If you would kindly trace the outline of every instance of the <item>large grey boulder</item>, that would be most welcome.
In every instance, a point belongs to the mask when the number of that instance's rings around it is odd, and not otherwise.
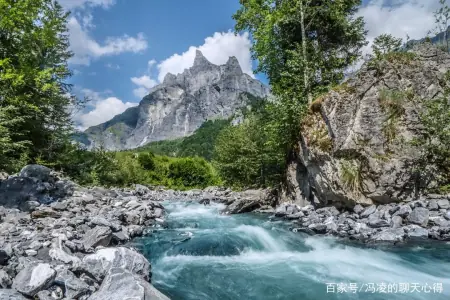
[[[410,142],[420,133],[423,125],[418,117],[424,110],[425,101],[432,101],[442,96],[446,86],[444,76],[450,68],[450,54],[445,52],[430,44],[421,44],[413,47],[414,59],[407,62],[396,60],[382,61],[377,69],[369,62],[364,64],[355,76],[347,80],[344,84],[315,100],[311,106],[311,113],[305,117],[297,149],[291,156],[286,175],[288,181],[282,195],[286,195],[282,201],[295,201],[303,206],[307,202],[314,202],[318,205],[337,205],[351,208],[358,204],[364,205],[395,203],[416,198],[417,190],[424,190],[427,184],[433,184],[433,179],[446,174],[439,174],[439,169],[431,160],[422,174],[421,181],[417,180],[416,165],[422,151]],[[391,102],[399,99],[399,107],[392,121]]]
[[[428,239],[429,233],[429,231],[428,230],[417,225],[410,225],[407,227],[405,227],[406,231],[406,237],[411,240],[424,240]]]
[[[243,73],[236,58],[230,58],[226,64],[219,66],[213,64],[206,59],[201,52],[197,52],[193,66],[182,73],[177,75],[167,74],[162,83],[152,88],[148,95],[144,97],[137,107],[132,107],[107,122],[87,129],[83,138],[78,141],[85,143],[90,149],[102,144],[108,150],[135,148],[149,142],[187,136],[191,134],[207,120],[218,118],[227,118],[233,115],[243,107],[247,106],[249,102],[247,94],[263,98],[269,94],[269,89],[260,82],[254,79],[247,74]]]
[[[66,269],[61,269],[57,271],[57,275],[55,278],[54,283],[62,287],[65,291],[65,297],[69,299],[77,299],[81,296],[89,293],[91,290],[89,285],[80,279],[75,276],[72,272]]]
[[[374,205],[372,205],[370,206],[365,209],[364,210],[361,214],[361,216],[362,218],[367,217],[374,213],[377,209],[378,208]]]
[[[109,227],[101,226],[97,226],[87,232],[86,233],[83,240],[83,244],[85,249],[86,250],[94,248],[98,246],[108,246],[111,241],[112,237],[112,231]]]
[[[240,199],[235,201],[226,208],[225,211],[226,212],[230,214],[237,214],[250,212],[260,207],[261,207],[261,202],[258,200],[250,200]]]
[[[85,269],[99,281],[104,277],[109,269],[119,267],[136,274],[148,280],[150,277],[151,268],[149,263],[145,257],[136,251],[123,247],[118,247],[116,248],[106,248],[97,250],[96,253],[85,256],[82,261]]]
[[[38,292],[47,288],[52,284],[56,276],[56,272],[49,264],[45,263],[32,263],[24,267],[17,275],[14,279],[12,287],[16,290],[25,295],[32,297],[38,293]]]
[[[169,298],[160,292],[149,283],[137,275],[122,268],[111,268],[102,283],[99,290],[90,297],[89,300],[123,300],[127,299],[140,300],[170,300]]]
[[[425,208],[420,207],[416,207],[408,217],[408,221],[413,224],[416,224],[425,227],[427,226],[429,218],[429,210]]]
[[[437,200],[437,204],[440,209],[449,209],[450,207],[450,203],[448,199],[439,199],[441,200]]]

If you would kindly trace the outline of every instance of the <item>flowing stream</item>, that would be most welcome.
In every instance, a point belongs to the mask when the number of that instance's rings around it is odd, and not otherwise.
[[[195,203],[168,201],[163,204],[168,212],[166,228],[157,230],[151,235],[134,241],[134,246],[138,247],[152,263],[152,284],[172,299],[212,300],[235,299],[304,299],[450,299],[450,244],[438,243],[400,247],[384,247],[370,248],[329,237],[319,236],[313,237],[289,231],[289,223],[281,221],[270,221],[268,217],[253,214],[235,215],[220,215],[219,211],[225,207],[218,204],[206,206]]]

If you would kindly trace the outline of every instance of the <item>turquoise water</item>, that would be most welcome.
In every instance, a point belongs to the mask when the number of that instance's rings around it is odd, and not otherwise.
[[[167,228],[157,230],[150,236],[133,241],[135,246],[140,248],[152,264],[152,283],[160,290],[173,299],[211,300],[218,299],[381,299],[450,299],[450,244],[430,244],[415,246],[388,248],[369,248],[344,242],[330,237],[313,237],[289,231],[289,223],[278,221],[273,222],[266,217],[251,214],[230,216],[218,214],[223,207],[217,203],[207,206],[185,202],[164,202],[167,212]]]

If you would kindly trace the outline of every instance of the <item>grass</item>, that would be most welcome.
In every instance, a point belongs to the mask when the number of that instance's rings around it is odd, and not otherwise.
[[[413,98],[414,96],[413,92],[409,91],[390,90],[386,89],[381,89],[379,97],[380,104],[383,110],[387,113],[387,117],[384,124],[383,128],[383,132],[388,142],[392,142],[396,138],[398,125],[400,118],[404,113],[404,105],[405,101]]]
[[[333,148],[333,144],[332,140],[329,136],[327,127],[323,120],[322,120],[320,115],[312,115],[310,114],[305,117],[303,121],[303,129],[304,135],[307,140],[309,146],[313,148],[318,149],[323,152],[327,153],[331,152]]]
[[[359,162],[355,160],[342,160],[340,166],[340,177],[345,187],[355,194],[359,193],[361,189],[362,176],[361,173],[361,167]]]

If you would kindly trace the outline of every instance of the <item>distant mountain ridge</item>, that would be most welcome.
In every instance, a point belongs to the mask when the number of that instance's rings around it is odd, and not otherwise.
[[[77,140],[90,148],[102,146],[108,150],[120,150],[140,147],[150,142],[173,139],[190,135],[202,125],[206,120],[225,119],[233,115],[237,110],[248,105],[248,94],[258,98],[265,98],[269,93],[269,88],[247,74],[243,72],[236,57],[230,57],[226,64],[220,66],[211,63],[197,50],[193,66],[182,73],[177,75],[168,73],[161,84],[156,86],[150,90],[148,95],[143,98],[138,106],[130,108],[123,113],[102,124],[88,128],[84,133],[78,136]]]

